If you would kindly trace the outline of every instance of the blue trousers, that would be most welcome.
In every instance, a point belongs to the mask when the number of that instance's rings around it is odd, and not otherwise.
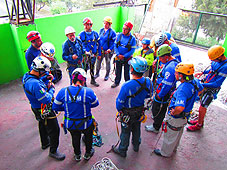
[[[130,73],[129,71],[130,65],[129,65],[127,60],[121,61],[116,60],[116,71],[115,84],[119,84],[121,80],[122,70],[123,65],[124,67],[124,77],[125,81],[131,80],[130,79]]]
[[[126,153],[128,149],[130,137],[131,131],[132,133],[132,143],[135,150],[138,150],[139,148],[139,146],[141,142],[141,137],[140,139],[141,134],[140,125],[141,127],[141,122],[137,121],[133,123],[128,126],[123,126],[123,124],[121,124],[121,132],[120,137],[121,141],[119,145],[119,152],[124,153]]]

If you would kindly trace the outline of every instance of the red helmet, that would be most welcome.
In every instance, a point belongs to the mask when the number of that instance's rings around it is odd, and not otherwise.
[[[37,31],[30,31],[27,35],[27,37],[26,37],[29,42],[30,42],[36,39],[41,38],[40,33]]]
[[[127,21],[123,24],[126,26],[130,28],[131,31],[133,27],[133,24],[129,21]]]
[[[92,20],[90,19],[92,18],[87,17],[85,19],[84,17],[83,24],[93,24]]]

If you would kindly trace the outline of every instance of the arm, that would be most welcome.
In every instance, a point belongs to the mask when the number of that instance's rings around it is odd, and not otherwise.
[[[118,40],[119,40],[120,35],[119,33],[114,43],[114,49],[117,57],[118,56],[120,55],[117,45]]]
[[[133,36],[130,43],[131,45],[131,50],[123,55],[125,56],[123,57],[127,58],[131,57],[135,51],[136,47],[136,41],[134,36]]]
[[[111,40],[114,42],[115,42],[116,38],[116,35],[115,30],[114,32],[111,28],[112,32],[110,39]],[[110,46],[109,50],[110,48],[111,52],[114,48],[114,43]]]
[[[53,110],[58,111],[64,111],[64,99],[65,101],[64,96],[64,91],[66,90],[61,89],[57,95],[53,103],[52,108]]]
[[[126,96],[127,96],[124,89],[124,85],[123,85],[120,91],[116,100],[116,107],[118,111],[122,110],[123,107],[126,100]]]
[[[70,54],[69,49],[69,47],[67,43],[68,39],[62,46],[63,53],[62,56],[63,60],[70,62],[70,61],[74,61],[72,56],[74,55]]]
[[[90,94],[91,104],[91,108],[97,107],[99,104],[99,103],[98,99],[96,95],[92,89],[89,90],[91,90],[89,94]]]
[[[98,33],[97,32],[95,33],[96,35],[98,46],[98,53],[100,57],[101,55],[101,48],[100,39]]]

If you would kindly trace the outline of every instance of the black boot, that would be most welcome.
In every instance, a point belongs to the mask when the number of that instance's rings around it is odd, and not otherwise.
[[[92,79],[90,83],[91,84],[97,87],[100,85],[93,79]]]

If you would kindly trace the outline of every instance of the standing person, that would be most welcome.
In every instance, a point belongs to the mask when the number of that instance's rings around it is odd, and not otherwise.
[[[132,56],[135,51],[136,45],[136,41],[135,37],[130,33],[131,29],[132,31],[133,25],[130,21],[128,21],[124,23],[124,24],[122,33],[118,34],[118,35],[115,42],[114,47],[116,55],[115,61],[116,63],[116,75],[115,79],[114,84],[111,85],[111,88],[115,88],[115,87],[119,86],[121,80],[122,68],[124,65],[124,77],[125,81],[131,80],[130,79],[130,73],[128,61],[130,60]]]
[[[133,150],[138,153],[139,149],[139,146],[141,142],[141,137],[140,139],[141,133],[140,129],[141,123],[140,119],[144,114],[144,102],[145,98],[150,96],[151,88],[151,82],[149,78],[143,77],[143,73],[147,70],[147,62],[144,58],[137,56],[139,57],[132,58],[128,63],[132,66],[131,68],[132,80],[127,81],[123,84],[116,100],[116,106],[117,110],[121,113],[120,118],[121,116],[121,133],[120,137],[121,141],[118,148],[112,145],[112,149],[114,153],[118,154],[123,157],[126,157],[129,144],[130,136],[131,131],[132,133],[132,138]]]
[[[41,36],[39,32],[37,31],[30,31],[29,33],[28,31],[27,37],[26,37],[29,42],[31,42],[31,44],[27,51],[26,50],[25,56],[27,63],[28,69],[31,70],[32,61],[38,56],[40,55],[40,48],[42,44]]]
[[[93,24],[92,20],[88,17],[87,17],[83,19],[84,30],[79,35],[79,37],[82,41],[83,46],[85,49],[86,50],[85,53],[87,56],[87,61],[89,65],[90,70],[91,80],[90,84],[94,85],[94,86],[98,87],[100,85],[95,81],[94,74],[94,73],[96,58],[101,59],[101,49],[99,36],[97,32],[92,30],[92,26]],[[85,71],[87,72],[87,67],[86,65]]]
[[[31,105],[31,108],[38,122],[41,144],[41,148],[44,149],[48,148],[50,146],[49,156],[54,158],[58,160],[63,160],[65,159],[65,155],[59,152],[57,149],[59,145],[59,137],[60,131],[58,123],[57,118],[53,118],[55,114],[51,108],[51,106],[52,100],[54,96],[55,88],[52,82],[49,82],[47,86],[42,80],[41,77],[45,75],[46,73],[50,71],[51,64],[49,60],[48,59],[44,57],[38,56],[33,61],[32,66],[32,70],[24,75],[23,79],[23,83],[24,91]],[[51,118],[53,119],[48,119],[48,117],[53,117]]]
[[[75,32],[76,32],[74,28],[70,26],[69,26],[65,28],[65,34],[67,38],[67,40],[63,43],[62,48],[63,52],[62,56],[63,60],[67,61],[67,69],[69,74],[70,80],[70,84],[72,84],[72,73],[76,68],[80,68],[84,66],[82,64],[83,59],[83,55],[85,52],[84,48],[83,50],[82,42],[80,39],[75,36]]]
[[[198,96],[198,92],[202,91],[203,90],[203,86],[201,84],[198,79],[194,79],[193,75],[194,71],[194,65],[192,64],[181,64],[181,63],[176,66],[175,73],[176,80],[181,82],[181,83],[178,87],[174,93],[169,106],[168,113],[164,122],[165,123],[167,132],[165,133],[164,134],[164,138],[163,143],[161,149],[156,149],[155,148],[154,153],[160,156],[166,157],[170,157],[174,151],[176,151],[178,146],[180,142],[180,140],[184,130],[184,127],[187,123],[187,119],[190,115],[190,113],[192,109],[197,96]]]
[[[100,39],[100,43],[102,54],[101,59],[98,59],[96,65],[96,73],[94,77],[96,78],[99,77],[99,73],[100,71],[101,65],[103,58],[105,58],[106,64],[106,74],[104,78],[104,81],[107,81],[109,77],[110,69],[110,62],[114,52],[114,42],[116,38],[116,34],[114,30],[111,27],[112,22],[112,18],[108,16],[107,15],[104,19],[104,28],[100,29],[99,35]]]
[[[153,49],[149,47],[150,45],[150,39],[146,38],[143,38],[142,42],[141,40],[142,46],[142,48],[137,49],[133,55],[133,57],[137,56],[141,56],[141,57],[145,58],[148,64],[148,68],[146,72],[144,73],[144,77],[150,77],[151,79],[152,73],[152,66],[154,59],[154,53]]]
[[[85,137],[86,152],[84,156],[84,160],[89,160],[93,156],[94,152],[92,145],[93,140],[92,138],[94,126],[93,123],[91,111],[91,108],[98,107],[99,103],[98,99],[93,90],[87,87],[83,87],[86,81],[86,72],[81,68],[76,68],[72,74],[72,85],[68,87],[62,88],[57,95],[54,101],[53,105],[53,109],[59,111],[65,111],[64,120],[64,125],[70,133],[72,137],[72,143],[74,150],[75,158],[76,162],[81,160],[81,151],[80,146],[81,134],[83,133]]]
[[[208,53],[209,59],[212,61],[210,70],[206,70],[202,73],[197,73],[195,76],[199,77],[203,74],[207,74],[206,78],[202,84],[204,87],[204,91],[202,95],[201,102],[199,109],[199,116],[198,120],[194,121],[189,121],[189,123],[193,125],[188,127],[187,128],[188,131],[196,131],[200,130],[203,126],[204,120],[207,110],[208,107],[213,100],[217,98],[217,95],[220,89],[222,84],[226,78],[227,76],[227,60],[225,56],[224,55],[225,50],[222,46],[218,45],[215,45],[210,48],[209,47]]]
[[[146,131],[150,131],[156,133],[158,133],[161,126],[166,113],[169,102],[170,97],[176,86],[175,69],[176,65],[177,67],[178,62],[171,54],[171,48],[166,43],[158,48],[157,54],[159,58],[159,59],[164,65],[160,73],[157,78],[157,82],[156,95],[155,95],[152,107],[152,112],[154,121],[153,124],[145,126]]]

